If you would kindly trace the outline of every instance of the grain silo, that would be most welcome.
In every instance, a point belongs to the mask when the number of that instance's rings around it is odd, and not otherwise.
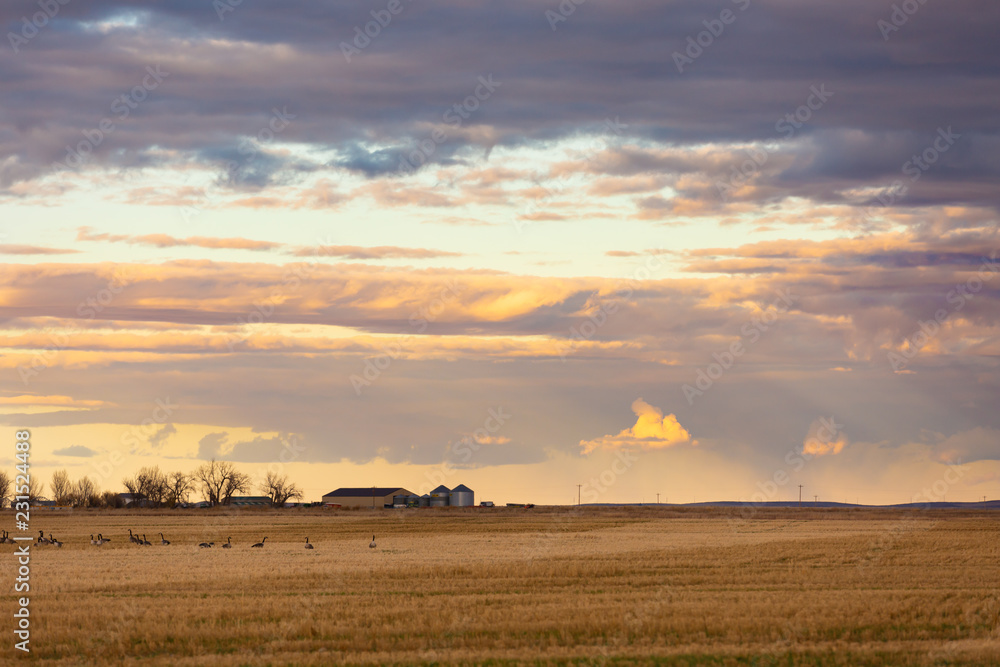
[[[416,508],[420,506],[420,496],[414,494],[410,494],[412,495],[407,496],[406,503],[407,507],[412,508]]]
[[[450,493],[449,503],[451,506],[468,507],[475,505],[474,498],[474,492],[464,485],[460,485],[451,490]]]
[[[448,506],[450,497],[450,489],[443,485],[441,485],[430,492],[430,507],[443,507]]]
[[[430,501],[431,499],[429,494],[423,494],[419,499],[419,507],[430,507]]]

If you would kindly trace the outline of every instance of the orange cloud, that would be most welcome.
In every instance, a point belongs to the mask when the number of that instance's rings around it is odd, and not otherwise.
[[[28,245],[10,244],[0,244],[0,254],[17,255],[43,255],[66,254],[79,253],[79,250],[54,248]]]
[[[839,454],[848,443],[847,437],[840,430],[834,419],[827,420],[826,418],[814,420],[811,425],[808,434],[803,443],[802,454],[819,457]]]
[[[638,448],[648,450],[661,449],[683,444],[698,445],[697,441],[692,439],[690,434],[679,422],[674,414],[664,416],[661,410],[638,398],[632,403],[632,409],[637,417],[636,425],[623,430],[616,435],[607,435],[594,440],[580,440],[583,455],[598,449],[610,449]]]
[[[297,257],[323,256],[328,257],[343,257],[360,260],[369,259],[404,258],[417,259],[462,256],[462,253],[420,248],[408,248],[393,246],[366,247],[343,245],[322,245],[320,246],[304,247],[296,249],[291,254]]]
[[[253,240],[239,237],[224,238],[195,236],[182,239],[165,234],[131,235],[113,235],[105,233],[93,233],[90,227],[78,227],[77,241],[95,241],[124,242],[132,244],[147,245],[161,248],[181,246],[192,246],[213,249],[240,249],[258,251],[266,251],[281,247],[284,243]]]

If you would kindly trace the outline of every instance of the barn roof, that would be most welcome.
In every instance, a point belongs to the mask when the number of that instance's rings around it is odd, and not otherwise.
[[[385,496],[405,490],[408,495],[410,493],[402,487],[342,487],[324,495],[324,498],[329,497],[362,497]]]

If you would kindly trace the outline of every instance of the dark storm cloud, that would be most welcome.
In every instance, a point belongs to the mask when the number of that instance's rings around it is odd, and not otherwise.
[[[633,137],[670,145],[771,140],[810,137],[790,167],[769,175],[769,197],[790,195],[835,201],[835,189],[853,183],[873,186],[899,177],[903,164],[932,141],[939,127],[951,127],[963,137],[908,195],[907,205],[979,202],[995,206],[996,147],[1000,118],[1000,51],[993,44],[1000,6],[986,0],[925,3],[885,40],[877,21],[891,19],[893,3],[856,0],[833,4],[785,1],[585,3],[563,21],[552,25],[544,13],[559,6],[525,0],[477,5],[456,0],[410,3],[348,62],[341,50],[382,6],[334,2],[242,3],[220,16],[209,1],[67,3],[49,25],[0,63],[4,92],[0,122],[0,184],[7,186],[45,174],[106,117],[116,126],[93,150],[87,165],[139,167],[195,159],[224,161],[243,137],[257,135],[274,109],[286,106],[295,116],[280,139],[337,151],[339,159],[293,164],[265,150],[238,168],[233,181],[257,189],[314,169],[347,169],[375,177],[395,170],[400,157],[427,136],[427,124],[441,123],[443,114],[475,92],[477,77],[492,74],[501,84],[427,162],[448,163],[465,144],[530,144],[594,129],[604,118],[620,116]],[[122,120],[111,111],[112,101],[139,85],[148,66],[160,65],[170,75]],[[727,8],[736,18],[679,73],[674,58]],[[814,86],[824,86],[834,94],[799,127],[779,122],[805,105]],[[20,34],[29,5],[5,5],[0,11],[4,33]],[[463,134],[475,126],[492,128],[491,139]]]

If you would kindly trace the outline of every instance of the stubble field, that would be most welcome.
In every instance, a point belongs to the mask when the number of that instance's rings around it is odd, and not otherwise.
[[[31,659],[51,664],[251,665],[440,664],[918,665],[1000,664],[1000,519],[991,513],[824,510],[760,510],[749,521],[725,510],[500,508],[384,511],[262,510],[86,511],[33,513],[31,526],[64,541],[64,547],[31,547]],[[0,662],[13,661],[15,547],[6,544],[2,568],[7,640]],[[146,534],[153,547],[128,543],[128,528]],[[90,533],[112,537],[108,545],[91,546]],[[197,548],[200,541],[216,541],[214,549]],[[264,549],[248,548],[267,535]],[[219,548],[230,535],[235,548]],[[172,544],[159,545],[160,530]],[[374,531],[378,548],[367,547]],[[316,548],[304,549],[306,535]]]

